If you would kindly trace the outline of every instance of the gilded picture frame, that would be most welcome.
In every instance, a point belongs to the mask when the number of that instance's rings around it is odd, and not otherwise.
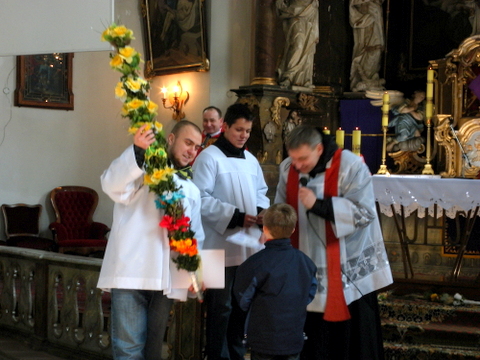
[[[145,57],[145,69],[144,74],[147,79],[157,76],[190,71],[209,71],[209,61],[207,57],[207,43],[205,27],[205,21],[204,0],[140,0],[143,20]]]
[[[52,53],[50,54],[44,54],[17,56],[17,79],[16,88],[14,96],[14,105],[21,107],[33,107],[66,110],[74,110],[74,96],[72,90],[72,73],[73,53]]]

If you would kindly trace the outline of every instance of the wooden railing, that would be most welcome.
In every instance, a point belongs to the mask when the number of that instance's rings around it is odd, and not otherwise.
[[[49,349],[53,348],[71,355],[71,359],[112,359],[109,332],[110,296],[96,287],[102,260],[93,258],[68,255],[23,248],[0,246],[0,330],[5,330],[18,335],[25,335],[34,346]],[[167,338],[168,360],[201,359],[203,347],[204,308],[195,299],[184,302],[176,302],[172,309]]]
[[[100,267],[103,260],[21,248],[0,246],[0,328],[16,333],[23,333],[38,344],[48,344],[60,349],[75,351],[76,355],[83,354],[89,358],[111,358],[110,341],[108,327],[110,300],[109,295],[96,288]]]

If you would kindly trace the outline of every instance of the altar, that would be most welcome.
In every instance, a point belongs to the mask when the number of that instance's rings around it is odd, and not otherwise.
[[[391,231],[393,227],[398,237],[396,241],[400,251],[404,278],[414,278],[417,273],[414,268],[415,263],[424,267],[431,266],[437,276],[441,277],[441,267],[448,268],[448,274],[444,274],[444,280],[458,281],[463,266],[466,272],[478,274],[480,270],[480,252],[476,250],[480,239],[472,236],[480,208],[480,182],[470,179],[448,178],[441,178],[437,176],[395,175],[391,176],[379,175],[373,175],[373,185],[378,212],[381,216],[381,221],[387,248],[395,243]],[[395,250],[391,250],[389,255],[395,256]],[[475,280],[480,281],[480,274]],[[420,234],[423,229],[423,240]]]

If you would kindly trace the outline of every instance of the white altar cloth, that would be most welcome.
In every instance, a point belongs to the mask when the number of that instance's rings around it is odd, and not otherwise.
[[[400,213],[402,205],[405,217],[407,217],[416,210],[418,210],[417,217],[425,217],[425,209],[428,209],[430,217],[435,215],[434,208],[437,204],[437,211],[436,216],[440,218],[443,209],[448,217],[455,218],[457,212],[462,211],[467,212],[474,209],[480,205],[480,181],[474,179],[442,178],[411,176],[397,176],[373,175],[373,184],[376,201],[378,202],[381,212],[389,217],[393,216],[392,208],[391,204],[395,208],[395,212]]]

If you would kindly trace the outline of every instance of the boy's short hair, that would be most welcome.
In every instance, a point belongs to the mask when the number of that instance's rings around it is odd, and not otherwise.
[[[271,206],[267,209],[263,217],[263,225],[267,227],[271,234],[274,239],[289,238],[295,228],[297,220],[297,216],[295,210],[292,206],[285,203],[279,203]]]

